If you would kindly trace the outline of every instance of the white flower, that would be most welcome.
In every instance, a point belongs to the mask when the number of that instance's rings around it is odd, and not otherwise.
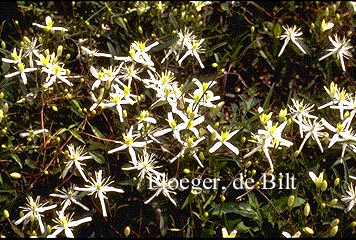
[[[95,193],[95,197],[99,198],[102,209],[103,215],[105,217],[107,217],[107,214],[104,200],[108,198],[105,196],[106,192],[112,191],[120,193],[124,192],[122,189],[116,188],[109,186],[110,184],[114,182],[113,180],[109,182],[110,178],[104,179],[102,177],[102,170],[99,170],[99,172],[95,172],[95,177],[96,179],[91,178],[89,181],[91,185],[85,185],[84,189],[80,187],[75,187],[74,190],[90,192],[89,195],[91,195]]]
[[[59,31],[69,31],[65,28],[61,27],[53,27],[53,22],[50,16],[47,16],[45,20],[46,26],[40,24],[34,23],[32,24],[35,26],[37,26],[44,29],[46,31],[52,31],[50,32]]]
[[[64,230],[64,232],[67,238],[74,238],[73,231],[72,233],[72,228],[86,222],[92,221],[92,217],[86,217],[82,219],[73,221],[72,218],[74,214],[74,211],[72,214],[68,214],[64,216],[64,211],[57,211],[57,216],[53,221],[58,224],[54,226],[53,229],[57,229],[54,232],[47,236],[48,238],[52,238],[57,236],[59,234]]]
[[[187,56],[191,55],[195,57],[198,61],[200,65],[201,69],[205,67],[202,62],[200,58],[199,53],[203,53],[206,51],[201,46],[205,39],[201,39],[198,41],[194,39],[188,40],[190,39],[185,38],[184,40],[184,44],[187,48],[188,49],[181,59],[178,62],[180,67],[182,63],[182,62]]]
[[[118,67],[114,67],[114,70],[112,66],[111,66],[108,68],[107,69],[103,68],[102,69],[98,71],[92,66],[90,67],[90,71],[91,73],[96,79],[93,84],[91,90],[93,90],[99,87],[102,82],[109,82],[109,83],[114,80],[120,71],[123,64],[123,61]]]
[[[83,46],[81,46],[81,49],[87,54],[91,57],[95,56],[96,57],[106,57],[111,58],[114,57],[110,54],[104,53],[99,53],[99,51],[97,50],[91,50]]]
[[[161,174],[149,175],[148,177],[150,182],[149,187],[150,190],[156,190],[156,192],[147,200],[143,203],[147,204],[151,201],[161,193],[166,197],[176,206],[177,206],[176,202],[175,201],[170,195],[172,192],[172,194],[176,194],[170,187],[168,183],[168,175],[165,174],[167,173],[163,173]],[[152,183],[156,184],[154,185],[156,186],[152,186]]]
[[[135,166],[129,167],[125,167],[121,169],[126,170],[138,170],[139,172],[138,177],[140,178],[140,182],[147,177],[152,175],[153,174],[160,174],[159,172],[154,169],[162,167],[160,166],[155,166],[157,162],[155,160],[156,156],[154,153],[150,154],[149,155],[146,149],[144,149],[143,152],[143,154],[138,156],[138,160],[136,164],[134,164],[131,160],[131,163]],[[138,185],[138,189],[139,187],[141,185]]]
[[[21,74],[20,75],[24,84],[27,84],[27,78],[26,73],[35,71],[38,69],[36,68],[26,68],[24,63],[20,62],[18,62],[17,65],[17,70],[19,70],[12,73],[7,74],[3,77],[8,78]]]
[[[221,134],[218,134],[215,129],[214,129],[209,125],[208,124],[207,128],[211,134],[213,134],[219,141],[214,144],[209,150],[210,153],[213,153],[219,148],[223,145],[224,145],[230,149],[231,151],[237,155],[239,154],[239,150],[234,146],[230,143],[228,141],[239,131],[237,130],[232,131],[234,132],[229,133],[229,131],[222,132]]]
[[[50,132],[46,129],[41,129],[37,130],[32,130],[23,132],[18,135],[23,138],[26,137],[28,137],[35,138],[33,137],[41,133],[46,133]]]
[[[47,88],[54,84],[56,81],[58,79],[63,82],[67,84],[69,86],[73,86],[73,85],[67,78],[67,73],[66,69],[62,67],[58,64],[57,63],[53,63],[53,64],[50,63],[46,65],[48,66],[43,67],[42,70],[42,71],[47,73],[48,75],[43,86],[46,88]]]
[[[299,120],[295,120],[296,124],[297,122],[302,132],[306,132],[306,134],[299,148],[299,151],[301,151],[304,145],[309,138],[310,137],[312,137],[317,143],[321,151],[322,152],[323,152],[323,148],[319,139],[321,137],[327,136],[325,135],[328,133],[320,131],[324,129],[324,127],[321,120],[313,119],[313,122],[311,122],[310,118],[302,118],[304,119],[300,122]],[[303,137],[302,134],[301,137]]]
[[[88,182],[88,180],[84,173],[82,166],[87,164],[82,163],[83,160],[92,159],[92,156],[85,156],[85,154],[84,150],[85,146],[75,148],[73,145],[74,144],[69,144],[68,147],[69,153],[68,158],[69,156],[69,160],[64,163],[66,163],[66,167],[65,168],[60,176],[62,178],[64,178],[68,172],[72,167],[74,164],[74,167],[78,170],[85,181]]]
[[[132,160],[133,165],[137,165],[136,153],[135,152],[134,148],[142,148],[147,144],[152,142],[152,140],[145,141],[141,142],[137,142],[136,140],[137,134],[133,134],[133,126],[131,126],[130,129],[127,134],[123,133],[124,142],[121,146],[108,151],[109,154],[119,151],[121,151],[128,148],[128,150]]]
[[[2,59],[3,63],[4,62],[16,64],[20,63],[22,59],[22,53],[23,49],[20,49],[19,53],[18,54],[16,48],[14,48],[12,53],[10,54],[12,58],[13,59],[3,58]]]
[[[315,184],[317,188],[320,188],[321,184],[323,181],[323,172],[321,172],[317,178],[316,174],[310,171],[309,170],[309,175],[312,180]]]
[[[280,146],[278,145],[289,147],[293,145],[293,142],[287,140],[282,138],[281,134],[287,123],[287,121],[284,121],[281,125],[277,127],[278,123],[274,125],[272,125],[272,121],[268,120],[265,126],[265,129],[259,129],[258,131],[258,135],[253,134],[254,141],[258,143],[258,146],[253,149],[243,157],[245,158],[250,156],[254,153],[261,149],[262,149],[265,155],[269,162],[272,171],[274,170],[273,163],[268,151],[268,148],[274,148]]]
[[[116,109],[119,115],[119,119],[121,123],[122,122],[124,121],[123,114],[123,109],[121,105],[125,105],[129,104],[132,105],[136,103],[137,101],[137,96],[131,93],[131,90],[129,86],[124,86],[124,87],[123,91],[117,84],[113,84],[112,88],[116,91],[114,92],[110,92],[110,100],[104,99],[99,105],[99,106],[106,107],[116,107]]]
[[[348,186],[348,190],[346,190],[347,195],[342,195],[344,196],[340,199],[344,202],[349,204],[347,208],[347,211],[350,211],[353,207],[355,203],[356,199],[356,187],[354,188],[352,183]]]
[[[335,133],[329,142],[328,148],[332,147],[336,142],[341,142],[342,148],[342,152],[341,157],[343,158],[346,148],[349,144],[350,141],[356,141],[356,137],[352,129],[350,129],[349,130],[352,119],[348,117],[341,123],[337,123],[336,127],[335,127],[330,124],[323,118],[322,119],[323,125],[331,131]],[[352,143],[351,146],[353,145]]]
[[[226,227],[222,228],[222,237],[225,238],[235,238],[237,233],[237,230],[235,229],[229,234],[226,228],[224,228]]]
[[[50,196],[64,199],[61,203],[62,207],[62,211],[65,211],[66,208],[71,205],[72,202],[77,205],[83,208],[84,210],[89,211],[89,208],[88,208],[77,200],[79,192],[74,190],[74,189],[76,186],[75,184],[71,184],[69,188],[67,188],[63,187],[62,190],[56,190],[61,194],[55,193],[50,194]]]
[[[198,144],[206,138],[204,136],[197,139],[194,138],[196,137],[188,136],[185,141],[180,141],[180,142],[182,145],[181,151],[173,158],[170,161],[171,163],[183,155],[187,153],[191,154],[197,161],[199,165],[203,168],[205,168],[204,167],[196,153],[198,149]]]
[[[141,110],[140,115],[139,113],[139,117],[137,117],[138,123],[138,130],[141,130],[144,125],[144,123],[151,124],[156,124],[156,122],[157,122],[155,118],[151,117],[150,116],[150,112],[147,110]]]
[[[146,44],[143,42],[136,41],[132,43],[130,47],[130,55],[134,61],[153,68],[154,64],[147,52],[151,49],[159,44],[158,42],[155,42],[150,45],[146,47]]]
[[[28,211],[25,215],[15,222],[14,224],[17,225],[21,223],[26,220],[26,222],[28,222],[30,218],[31,214],[32,215],[38,220],[41,232],[42,233],[46,232],[45,231],[45,227],[42,221],[41,217],[43,216],[41,213],[54,208],[58,205],[56,204],[45,207],[46,203],[48,202],[40,204],[40,196],[37,196],[35,202],[31,196],[26,197],[27,201],[26,207],[19,207],[25,211]]]
[[[301,234],[300,230],[299,232],[298,230],[294,235],[292,235],[289,233],[285,231],[283,231],[282,234],[284,237],[289,238],[299,238]]]
[[[306,53],[306,52],[303,48],[298,41],[300,41],[302,38],[299,37],[303,34],[300,30],[300,28],[297,29],[296,25],[292,26],[294,27],[289,27],[288,24],[285,28],[285,26],[282,26],[285,31],[281,36],[278,37],[281,39],[285,39],[284,43],[278,55],[278,58],[282,54],[289,41],[292,41],[305,55]]]
[[[348,41],[345,37],[345,35],[342,40],[336,34],[334,35],[335,39],[334,41],[331,36],[328,37],[334,48],[328,49],[326,50],[330,53],[328,53],[320,58],[319,57],[319,61],[320,61],[326,58],[331,55],[336,54],[338,60],[340,60],[343,71],[347,71],[346,70],[343,57],[347,59],[352,56],[351,52],[349,50],[353,47],[349,44],[350,40],[349,38]]]

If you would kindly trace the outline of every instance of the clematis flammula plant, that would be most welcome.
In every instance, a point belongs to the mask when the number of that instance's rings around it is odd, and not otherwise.
[[[44,215],[40,214],[48,210],[56,208],[57,204],[46,206],[47,202],[41,204],[40,201],[40,196],[37,196],[35,202],[31,196],[26,197],[27,201],[26,207],[24,207],[20,206],[20,208],[27,212],[27,213],[13,224],[17,225],[23,222],[27,222],[29,221],[31,216],[38,220],[40,228],[41,233],[45,233],[45,227],[41,217]]]
[[[51,17],[49,16],[48,15],[45,19],[45,21],[46,25],[42,25],[37,23],[33,23],[33,25],[44,29],[46,31],[54,32],[55,31],[69,31],[65,28],[61,27],[54,27],[53,25],[54,23]]]
[[[216,130],[209,125],[208,124],[207,128],[210,133],[219,140],[219,141],[214,144],[209,150],[209,153],[213,153],[223,145],[224,145],[237,155],[239,154],[239,150],[234,146],[230,143],[228,142],[238,131],[239,130],[234,130],[234,131],[230,133],[229,131],[222,132],[221,134],[218,134]]]
[[[64,199],[61,203],[62,207],[62,211],[65,211],[67,207],[71,205],[71,203],[73,203],[79,206],[84,209],[84,210],[89,211],[89,208],[84,205],[78,201],[78,194],[79,192],[74,190],[74,189],[76,186],[75,184],[71,184],[69,188],[66,188],[64,186],[61,190],[57,190],[58,193],[54,193],[50,194],[50,196]]]
[[[226,227],[222,228],[222,237],[225,238],[235,238],[237,233],[237,230],[236,229],[234,230],[229,234],[226,228],[224,228]]]
[[[348,190],[346,190],[346,193],[348,194],[342,196],[341,200],[346,203],[348,203],[347,211],[349,212],[353,207],[355,203],[356,199],[356,187],[354,188],[352,183],[348,186]]]
[[[176,194],[168,183],[168,176],[166,173],[162,173],[160,174],[150,175],[148,176],[149,182],[149,189],[152,190],[156,190],[156,192],[147,200],[143,203],[147,204],[153,200],[154,198],[158,196],[159,196],[162,192],[165,197],[167,197],[176,207],[177,205],[175,201],[171,196],[170,194]],[[154,183],[154,187],[153,185]]]
[[[102,170],[97,171],[99,172],[95,172],[95,178],[96,179],[92,178],[88,181],[91,183],[84,186],[86,187],[74,187],[74,190],[81,191],[89,192],[89,196],[95,193],[95,197],[100,199],[99,200],[102,208],[102,213],[104,217],[107,217],[107,213],[106,208],[104,200],[108,198],[105,196],[106,192],[110,192],[111,191],[121,193],[125,192],[121,189],[110,186],[109,185],[115,181],[110,181],[110,177],[106,179],[102,177]]]
[[[53,229],[57,229],[54,232],[47,236],[49,238],[53,238],[58,236],[63,230],[67,238],[74,238],[72,228],[84,223],[92,221],[92,217],[85,217],[85,218],[73,221],[72,219],[74,214],[74,212],[71,214],[64,215],[64,211],[63,210],[61,211],[57,211],[57,216],[53,221],[58,224],[54,226]]]
[[[68,156],[69,160],[67,161],[66,162],[66,166],[61,175],[59,176],[62,178],[64,178],[67,174],[70,169],[72,169],[73,164],[74,166],[79,172],[85,181],[88,182],[88,180],[84,173],[84,171],[82,167],[82,165],[87,165],[81,162],[84,160],[91,159],[92,159],[92,156],[84,155],[86,154],[84,151],[85,146],[80,147],[80,146],[75,148],[73,144],[69,144],[68,147],[69,152]]]
[[[133,134],[133,127],[132,125],[126,135],[125,133],[123,134],[124,142],[121,146],[108,151],[109,154],[119,151],[120,151],[124,150],[128,148],[129,153],[131,157],[132,161],[133,164],[136,165],[138,164],[135,151],[134,148],[142,148],[148,144],[152,142],[152,140],[145,141],[141,142],[137,142],[135,141],[137,136],[139,136],[137,134]]]
[[[328,49],[326,51],[330,52],[319,58],[319,62],[320,61],[330,56],[335,54],[337,56],[337,60],[341,60],[340,61],[343,71],[346,71],[344,60],[345,57],[347,59],[353,56],[349,50],[353,47],[349,44],[350,40],[351,39],[347,39],[346,40],[345,35],[342,40],[335,34],[334,36],[335,40],[330,36],[328,37],[334,48]]]
[[[296,25],[292,26],[294,27],[289,27],[288,25],[286,26],[282,26],[285,31],[284,34],[280,35],[279,38],[283,40],[284,39],[285,39],[284,43],[278,55],[279,58],[282,54],[285,48],[289,42],[290,41],[296,45],[305,55],[306,53],[306,52],[303,48],[299,42],[303,38],[299,37],[303,34],[300,30],[300,28],[297,29]]]

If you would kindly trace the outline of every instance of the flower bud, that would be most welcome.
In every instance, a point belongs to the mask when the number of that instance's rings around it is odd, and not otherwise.
[[[30,216],[30,220],[32,223],[35,219],[35,218],[34,214],[31,214]]]
[[[199,158],[200,160],[204,160],[205,158],[204,153],[203,152],[199,152]]]
[[[246,138],[247,137],[243,136],[240,141],[242,144],[246,142]]]
[[[1,41],[1,47],[2,49],[6,49],[6,43],[3,41]]]
[[[332,229],[330,231],[330,232],[329,236],[332,237],[333,237],[337,234],[338,230],[338,226],[336,226],[332,227]]]
[[[221,198],[221,202],[225,202],[226,198],[224,195],[222,196],[221,196],[220,200]]]
[[[322,192],[326,190],[327,188],[327,181],[325,180],[323,180],[320,185],[320,188]]]
[[[11,177],[15,179],[20,179],[21,178],[21,174],[16,172],[14,172],[10,174]]]
[[[143,34],[143,30],[141,26],[138,26],[138,32],[141,34]]]
[[[182,171],[186,174],[189,174],[190,172],[191,171],[187,168],[186,168]]]
[[[255,29],[254,25],[253,27],[252,25],[250,28],[251,33],[254,33]]]
[[[303,230],[304,232],[310,235],[313,235],[314,233],[313,229],[312,229],[308,227],[304,227]]]
[[[6,219],[9,218],[10,215],[9,214],[8,210],[5,209],[3,212],[3,214]]]
[[[204,217],[207,218],[209,217],[209,213],[208,212],[204,212]]]
[[[3,99],[4,97],[4,93],[2,92],[0,92],[0,99]]]
[[[310,206],[308,202],[305,204],[304,211],[304,216],[307,217],[309,215],[310,211]]]
[[[330,205],[333,206],[337,204],[338,200],[338,199],[335,198],[330,201]]]
[[[330,223],[331,227],[333,227],[337,226],[340,222],[341,221],[337,218],[335,219]]]
[[[57,57],[60,57],[62,54],[63,50],[63,46],[61,45],[59,45],[57,49]]]
[[[288,198],[288,205],[291,209],[293,206],[295,201],[295,197],[296,196],[292,195]]]
[[[340,178],[336,178],[334,181],[334,186],[340,185],[339,184],[340,182]]]
[[[69,60],[71,56],[69,53],[67,54],[66,54],[65,58],[67,59],[65,60]]]
[[[57,106],[53,105],[52,104],[52,108],[56,113],[58,110]]]
[[[6,114],[8,111],[9,107],[7,102],[5,102],[3,106],[3,112]]]
[[[125,226],[124,233],[125,237],[128,237],[130,234],[131,229],[130,228],[128,225],[126,228]]]

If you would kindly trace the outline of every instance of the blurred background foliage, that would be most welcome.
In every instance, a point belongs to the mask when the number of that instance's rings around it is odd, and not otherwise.
[[[160,63],[163,50],[174,42],[178,30],[187,28],[204,41],[205,54],[200,55],[205,66],[202,70],[193,58],[187,58],[181,67],[173,59],[154,66],[158,69],[168,69],[174,72],[177,80],[184,85],[194,77],[203,80],[215,80],[219,82],[218,93],[225,102],[220,118],[220,124],[242,129],[239,133],[239,149],[243,152],[252,147],[245,141],[259,126],[256,108],[261,107],[277,116],[280,110],[286,108],[292,98],[303,98],[318,106],[329,100],[323,88],[333,81],[350,92],[355,92],[355,58],[347,59],[347,71],[343,72],[338,61],[332,58],[321,61],[317,61],[330,45],[328,37],[336,33],[351,39],[350,45],[355,46],[355,8],[350,2],[294,1],[267,2],[263,1],[213,1],[200,8],[202,2],[170,1],[39,1],[1,2],[0,39],[7,45],[1,50],[4,55],[15,47],[19,48],[24,36],[42,37],[41,49],[57,49],[58,45],[63,45],[63,60],[71,73],[81,75],[85,79],[71,88],[56,89],[56,96],[43,94],[41,103],[31,100],[37,97],[27,94],[36,92],[36,86],[20,87],[16,81],[4,81],[4,75],[9,72],[9,64],[2,62],[0,72],[1,106],[6,103],[11,106],[7,118],[0,122],[0,165],[0,200],[1,210],[7,209],[15,220],[28,192],[45,196],[63,184],[58,178],[59,167],[56,163],[67,142],[74,139],[96,153],[93,169],[98,165],[105,166],[113,177],[125,190],[125,197],[111,200],[110,218],[105,218],[95,212],[90,226],[80,227],[76,236],[123,237],[125,227],[130,226],[132,237],[158,237],[163,236],[196,237],[210,237],[221,236],[221,228],[226,227],[230,231],[236,228],[238,237],[270,237],[281,236],[281,231],[293,232],[307,226],[316,229],[315,236],[324,237],[330,236],[330,222],[336,218],[340,219],[338,237],[353,237],[355,213],[343,214],[343,204],[329,204],[332,199],[339,197],[342,190],[341,186],[332,186],[336,176],[342,176],[343,169],[330,167],[340,154],[336,152],[320,153],[315,144],[305,148],[297,160],[293,155],[302,140],[296,134],[298,130],[291,127],[287,134],[288,138],[295,143],[295,148],[283,152],[277,158],[281,160],[276,167],[276,172],[294,172],[298,183],[297,190],[255,190],[246,195],[241,191],[229,188],[225,191],[204,191],[196,196],[187,191],[176,196],[180,208],[173,208],[166,200],[148,205],[142,204],[151,193],[141,193],[135,189],[133,175],[122,171],[126,156],[120,154],[120,161],[113,155],[108,155],[107,151],[117,145],[102,140],[120,136],[128,126],[112,120],[115,116],[109,112],[94,114],[88,111],[91,105],[89,91],[90,65],[107,67],[114,63],[109,59],[81,57],[80,45],[117,56],[128,56],[130,43],[137,41],[150,43],[157,41],[161,43],[150,51],[154,63]],[[259,156],[249,164],[239,156],[237,160],[227,160],[223,155],[210,158],[210,168],[187,174],[181,171],[182,167],[165,169],[176,176],[194,176],[219,177],[227,185],[241,172],[251,175],[253,169],[261,174],[267,166]],[[293,44],[288,44],[281,58],[277,56],[284,42],[278,38],[285,25],[301,27],[303,40],[309,51],[305,56]],[[37,146],[36,139],[17,138],[18,133],[31,126],[35,129],[42,128],[39,120],[43,115],[54,136]],[[56,24],[71,30],[67,36],[59,34],[47,36],[34,27],[31,23],[44,23],[46,16],[51,16]],[[306,172],[325,169],[330,188],[318,198],[314,185]],[[0,232],[8,236],[14,236],[13,230],[2,216]],[[304,216],[302,212],[307,201],[310,205],[312,214]],[[14,179],[9,175],[13,172],[20,172],[23,179]],[[332,28],[325,30],[322,21],[334,23]],[[290,195],[295,195],[295,202],[289,207],[287,203]],[[93,209],[98,207],[88,198],[86,204]],[[322,111],[324,118],[332,118],[327,111]],[[140,104],[151,104],[148,100]],[[75,175],[70,180],[75,183]]]

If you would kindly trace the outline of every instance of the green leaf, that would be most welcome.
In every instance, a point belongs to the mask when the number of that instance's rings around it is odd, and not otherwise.
[[[169,14],[169,18],[175,29],[178,30],[179,28],[179,26],[175,18],[173,13],[172,12]]]
[[[263,109],[266,109],[268,107],[270,100],[271,99],[275,84],[274,82],[273,85],[272,85],[268,94],[263,104]]]
[[[183,203],[181,207],[181,209],[184,209],[186,205],[187,206],[194,198],[195,200],[196,195],[190,192],[188,196]]]
[[[96,129],[96,127],[92,125],[88,122],[88,123],[91,128],[91,129],[95,135],[96,136],[102,138],[103,136],[103,135],[98,129],[97,127]]]
[[[78,133],[77,131],[70,129],[69,130],[70,132],[72,136],[73,136],[80,141],[85,144],[85,142],[82,138]]]
[[[104,156],[102,154],[94,152],[89,152],[89,153],[97,163],[102,164],[106,162],[106,160]]]
[[[36,167],[33,162],[29,159],[26,159],[25,161],[25,165],[26,165],[32,169],[36,169]]]
[[[22,170],[23,166],[21,161],[17,155],[13,153],[10,153],[10,155],[19,165]]]

